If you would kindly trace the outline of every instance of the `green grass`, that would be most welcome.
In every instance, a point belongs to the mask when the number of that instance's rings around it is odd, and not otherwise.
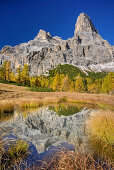
[[[3,80],[0,79],[0,83],[10,84],[19,86],[28,87],[30,86],[28,85],[24,85],[20,83],[17,83],[13,81],[9,81]]]
[[[42,87],[30,87],[29,89],[30,91],[39,92],[54,92],[54,90],[50,88]]]

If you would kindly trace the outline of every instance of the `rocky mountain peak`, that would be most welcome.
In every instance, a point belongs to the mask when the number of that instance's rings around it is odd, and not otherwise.
[[[14,47],[9,46],[5,46],[0,52],[0,68],[1,66],[5,60],[11,61],[12,67],[14,70],[20,65],[28,64],[30,67],[30,74],[33,75],[37,75],[46,74],[49,70],[54,68],[59,64],[68,64],[76,66],[83,70],[87,70],[89,69],[95,71],[114,71],[114,47],[113,47],[105,40],[99,35],[88,15],[84,13],[81,13],[78,17],[75,27],[75,35],[67,40],[63,40],[59,37],[55,36],[56,37],[52,37],[49,32],[47,32],[41,29],[36,37],[32,40],[27,43],[22,43]]]
[[[96,32],[97,34],[97,30],[96,30],[94,25],[88,15],[84,13],[82,13],[78,16],[77,21],[75,27],[74,35],[75,34],[76,36],[77,33],[92,32]]]
[[[51,34],[50,33],[45,31],[41,29],[40,30],[36,38],[45,40],[46,38],[47,40],[52,38]]]

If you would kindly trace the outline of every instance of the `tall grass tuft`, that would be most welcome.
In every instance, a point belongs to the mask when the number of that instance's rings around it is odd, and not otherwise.
[[[99,111],[95,114],[91,115],[90,119],[87,124],[88,130],[90,137],[90,142],[93,149],[96,155],[97,156],[104,157],[106,159],[113,159],[114,155],[113,147],[114,145],[114,113],[110,111]]]
[[[1,161],[2,157],[5,152],[4,146],[5,142],[5,140],[4,140],[2,135],[0,135],[0,168],[1,166]]]
[[[21,162],[22,162],[27,158],[30,153],[28,149],[29,149],[29,145],[28,142],[27,142],[24,140],[19,140],[19,139],[16,141],[12,141],[10,145],[9,143],[9,147],[2,156],[1,162],[1,166],[2,168],[6,168],[6,169],[11,167],[11,168],[16,166],[17,167],[19,166]]]
[[[95,169],[100,170],[101,170],[105,169],[103,170],[113,169],[113,164],[110,162],[99,161],[95,161],[91,155],[90,154],[86,155],[86,154],[77,153],[74,151],[62,151],[57,155],[55,155],[55,156],[52,160],[47,166],[45,169],[50,170],[50,169],[65,170],[97,170]]]
[[[114,111],[114,105],[107,104],[105,103],[99,103],[101,102],[97,103],[98,108],[99,108],[105,111],[107,110],[108,111],[109,110]]]
[[[29,154],[29,150],[28,152],[29,146],[29,145],[26,141],[22,140],[17,140],[16,142],[12,143],[12,144],[9,148],[8,152],[7,153],[10,160],[15,162],[16,161],[17,162],[22,160],[28,156]]]
[[[14,111],[14,103],[12,102],[4,102],[0,103],[0,114],[7,113],[13,113]]]
[[[39,101],[35,100],[27,100],[25,101],[21,101],[19,105],[21,108],[27,108],[25,109],[30,108],[34,108],[38,107],[42,105]]]

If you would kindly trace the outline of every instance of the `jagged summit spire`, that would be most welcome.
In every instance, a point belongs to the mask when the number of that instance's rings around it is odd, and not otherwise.
[[[82,13],[78,16],[77,21],[75,27],[74,35],[75,34],[76,36],[77,33],[90,32],[94,32],[98,33],[97,30],[96,30],[94,25],[88,15],[84,13]]]
[[[36,38],[41,39],[51,39],[52,37],[49,32],[43,31],[45,30],[40,29],[38,34]]]

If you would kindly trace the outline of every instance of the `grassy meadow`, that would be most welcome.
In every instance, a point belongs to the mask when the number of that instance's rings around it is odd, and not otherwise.
[[[29,91],[29,89],[28,87],[24,87],[8,84],[0,83],[0,113],[7,112],[12,112],[15,107],[17,106],[24,107],[37,107],[42,104],[51,103],[57,103],[63,101],[78,103],[88,103],[92,104],[97,105],[102,108],[106,110],[107,108],[113,110],[114,108],[114,97],[113,95],[101,94],[90,94],[86,93],[68,92],[35,92]]]

